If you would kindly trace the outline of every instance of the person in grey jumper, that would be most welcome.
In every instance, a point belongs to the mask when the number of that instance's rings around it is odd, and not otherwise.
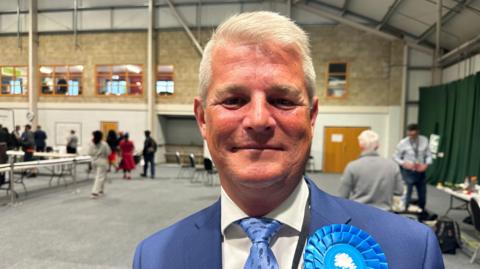
[[[106,142],[102,141],[103,136],[102,132],[97,130],[93,132],[93,137],[92,142],[89,148],[88,154],[92,157],[93,167],[96,168],[96,175],[94,184],[92,190],[91,198],[95,199],[104,194],[104,183],[107,175],[108,161],[108,156],[111,152],[110,148]]]
[[[339,191],[339,195],[344,198],[350,199],[361,203],[370,205],[387,211],[391,210],[392,204],[392,199],[394,195],[402,195],[404,187],[399,167],[394,161],[381,157],[377,152],[379,145],[379,135],[369,129],[361,133],[358,138],[360,147],[362,152],[359,158],[353,161],[348,164],[341,179],[341,185]]]
[[[71,130],[70,133],[71,134],[67,137],[66,152],[72,154],[76,154],[77,152],[78,141],[78,137],[75,133],[75,130]]]

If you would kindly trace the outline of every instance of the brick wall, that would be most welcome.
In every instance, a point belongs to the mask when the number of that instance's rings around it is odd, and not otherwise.
[[[322,105],[356,106],[361,105],[379,106],[400,105],[402,74],[403,44],[399,41],[392,42],[342,25],[304,28],[310,33],[312,44],[312,54],[317,75],[317,93]],[[136,97],[104,97],[95,95],[94,72],[96,64],[142,64],[146,67],[147,48],[145,32],[121,32],[116,33],[100,33],[78,34],[79,47],[75,49],[73,35],[40,35],[39,40],[38,61],[39,65],[58,64],[84,64],[83,86],[83,95],[78,97],[65,97],[39,96],[39,102],[122,102],[139,103],[146,102],[146,96]],[[163,31],[157,34],[157,64],[173,65],[175,69],[175,96],[157,97],[157,104],[189,104],[197,93],[198,76],[197,72],[200,60],[200,56],[184,31]],[[344,61],[349,63],[348,96],[342,99],[327,98],[325,93],[326,71],[329,61]],[[27,38],[22,36],[22,49],[17,49],[17,37],[0,37],[0,65],[13,65],[28,64]],[[26,97],[0,97],[0,102],[9,100],[26,101]],[[209,30],[202,35],[207,38]],[[144,68],[144,78],[146,83],[146,73]]]

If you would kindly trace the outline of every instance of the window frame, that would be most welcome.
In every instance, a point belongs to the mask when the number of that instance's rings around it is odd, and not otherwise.
[[[333,99],[345,99],[349,94],[349,84],[348,80],[349,76],[349,69],[350,64],[348,62],[344,61],[330,61],[332,62],[327,62],[327,65],[325,75],[326,78],[325,83],[325,94],[326,98]],[[329,87],[329,79],[331,75],[335,76],[336,75],[340,75],[345,76],[345,85],[344,89],[345,93],[341,96],[337,97],[334,95],[329,95],[328,91]],[[337,73],[330,73],[330,65],[332,64],[345,64],[345,72],[343,73],[335,72]]]
[[[175,74],[174,69],[175,71],[174,65],[168,65],[165,64],[161,65],[157,65],[155,76],[155,95],[158,97],[166,98],[175,96],[176,92],[175,81]],[[171,79],[170,81],[172,81],[174,86],[173,87],[173,92],[172,94],[164,93],[166,94],[161,94],[158,92],[157,91],[157,81],[163,81],[158,78],[163,74],[168,74],[168,73],[158,71],[158,70],[160,66],[170,66],[172,67],[172,71],[170,75],[169,73],[169,76]]]
[[[85,65],[83,64],[50,64],[52,65],[44,64],[40,64],[42,65],[38,65],[37,69],[38,75],[38,92],[39,96],[63,97],[79,97],[83,95],[84,94],[83,89],[84,91],[84,77]],[[51,67],[54,69],[52,73],[55,74],[55,68],[58,67],[67,67],[67,74],[66,78],[67,84],[67,93],[65,94],[57,94],[56,91],[56,76],[52,77],[54,81],[53,91],[51,94],[43,93],[42,88],[42,74],[40,70],[43,67]],[[72,66],[82,66],[83,69],[82,69],[79,81],[80,81],[79,90],[79,94],[77,95],[68,95],[68,86],[69,88],[68,82],[72,76],[70,75],[70,67],[74,67]]]
[[[29,84],[28,82],[29,74],[29,70],[28,65],[0,65],[0,69],[2,68],[11,67],[15,69],[18,68],[26,68],[26,73],[27,83],[25,83],[25,87],[23,88],[22,86],[22,93],[20,94],[13,94],[11,93],[7,94],[3,94],[2,91],[3,82],[2,84],[3,79],[2,78],[3,76],[0,71],[0,97],[12,97],[27,96],[28,88]],[[14,74],[13,78],[16,78],[15,73],[16,72],[13,72]]]
[[[95,64],[94,71],[94,76],[93,81],[94,79],[95,96],[100,97],[105,97],[107,98],[112,96],[119,97],[127,97],[131,98],[140,97],[144,97],[145,93],[144,84],[145,86],[144,64],[130,63],[124,63],[122,64]],[[142,71],[136,76],[141,76],[142,86],[142,90],[141,94],[130,94],[130,88],[129,88],[131,84],[127,84],[127,88],[126,93],[122,95],[110,94],[111,95],[104,94],[100,94],[99,90],[101,84],[99,84],[98,79],[100,77],[107,77],[105,76],[99,76],[97,71],[99,66],[107,66],[111,69],[109,71],[110,79],[113,75],[113,66],[128,66],[126,65],[131,65],[140,66]],[[124,74],[127,79],[130,77],[128,71],[124,71],[126,72]]]

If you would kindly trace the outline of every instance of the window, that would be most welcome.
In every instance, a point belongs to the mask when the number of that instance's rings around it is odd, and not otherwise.
[[[340,98],[345,97],[347,93],[347,63],[329,63],[328,67],[327,86],[327,97]]]
[[[2,95],[21,95],[27,93],[27,80],[28,82],[27,67],[25,66],[2,66],[0,69],[0,83],[1,88],[0,93]]]
[[[40,66],[40,83],[41,95],[77,96],[82,94],[82,85],[81,81],[84,67],[81,65],[60,65],[56,66]]]
[[[113,95],[120,96],[124,95],[128,96],[143,95],[143,67],[140,65],[134,65],[128,64],[126,65],[98,65],[96,68],[96,83],[97,93],[101,95]]]
[[[174,70],[173,66],[169,65],[160,65],[157,67],[156,84],[156,91],[157,95],[173,95],[174,93],[174,89],[173,70]]]

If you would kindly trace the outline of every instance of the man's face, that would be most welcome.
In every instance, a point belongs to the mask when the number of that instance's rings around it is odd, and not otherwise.
[[[292,49],[284,50],[274,44],[267,45],[228,43],[214,47],[212,54],[212,76],[204,107],[203,108],[200,99],[195,99],[195,112],[202,135],[207,141],[211,155],[218,168],[224,189],[253,188],[269,187],[274,184],[296,186],[301,177],[310,148],[318,104],[317,97],[310,105],[305,83],[302,63],[297,53],[292,53]]]
[[[407,136],[413,139],[415,139],[418,135],[418,131],[416,130],[408,130],[407,132]]]

